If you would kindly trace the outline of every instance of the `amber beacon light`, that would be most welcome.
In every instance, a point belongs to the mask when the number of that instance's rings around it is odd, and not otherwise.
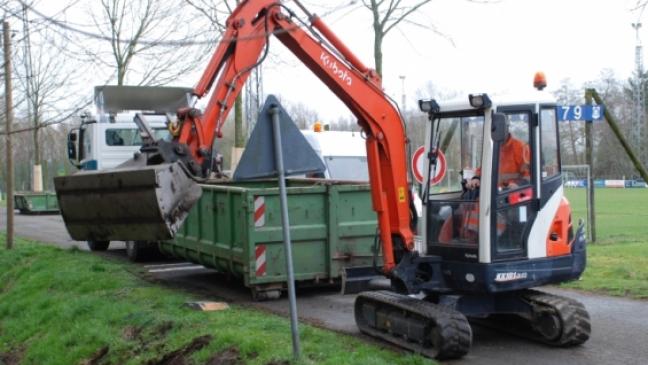
[[[547,85],[546,78],[544,72],[539,71],[535,74],[533,83],[535,88],[539,90],[543,90]]]

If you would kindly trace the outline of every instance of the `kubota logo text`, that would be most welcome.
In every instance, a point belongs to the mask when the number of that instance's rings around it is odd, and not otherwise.
[[[330,70],[339,78],[349,86],[353,85],[352,84],[352,79],[347,70],[337,64],[336,60],[331,60],[330,56],[324,52],[322,52],[320,58],[323,65]]]

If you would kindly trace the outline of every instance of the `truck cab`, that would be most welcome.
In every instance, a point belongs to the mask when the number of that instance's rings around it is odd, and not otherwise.
[[[81,170],[100,170],[113,168],[132,158],[134,153],[138,152],[143,143],[141,133],[134,119],[137,113],[149,125],[155,140],[170,140],[171,136],[167,128],[168,123],[174,119],[177,108],[188,105],[191,88],[181,88],[121,86],[96,86],[95,91],[95,113],[86,112],[81,115],[81,122],[79,126],[71,130],[68,135],[68,158],[73,165]]]
[[[81,170],[100,170],[114,168],[132,157],[142,147],[142,139],[139,129],[132,120],[132,116],[124,114],[125,121],[121,117],[118,122],[108,123],[99,123],[95,120],[83,121],[79,127],[72,130],[68,136],[68,156],[71,163]],[[168,139],[170,135],[166,125],[166,118],[156,115],[146,119],[154,133],[156,139]]]

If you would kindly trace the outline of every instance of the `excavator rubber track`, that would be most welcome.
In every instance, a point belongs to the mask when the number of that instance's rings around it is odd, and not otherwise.
[[[589,338],[591,331],[590,317],[583,304],[575,300],[557,295],[542,292],[534,290],[527,290],[523,297],[538,308],[541,308],[540,312],[547,311],[557,319],[561,325],[557,335],[553,336],[541,336],[541,341],[552,346],[567,347],[579,345],[587,341]],[[541,324],[532,321],[531,325],[534,326],[535,331],[539,334],[546,332],[537,327]],[[536,318],[541,314],[537,313]]]
[[[361,292],[355,300],[355,321],[361,332],[431,358],[444,359],[460,358],[469,352],[472,341],[472,331],[469,323],[463,314],[450,308],[392,292],[388,291]]]
[[[534,309],[531,317],[515,315],[494,315],[484,320],[471,321],[481,325],[503,331],[508,333],[552,346],[561,347],[570,347],[580,345],[589,339],[591,331],[590,317],[583,304],[575,300],[557,295],[534,290],[526,290],[520,293],[522,299],[531,304]]]

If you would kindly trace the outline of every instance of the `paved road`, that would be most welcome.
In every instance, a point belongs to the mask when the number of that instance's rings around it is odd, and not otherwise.
[[[522,364],[526,365],[569,364],[579,365],[602,364],[648,364],[648,301],[640,301],[581,293],[551,288],[545,290],[574,298],[584,303],[592,318],[592,338],[581,347],[566,349],[552,348],[479,327],[474,327],[474,341],[472,350],[466,357],[448,364]],[[162,285],[192,291],[209,298],[220,298],[243,305],[255,307],[281,314],[287,314],[288,303],[285,298],[276,301],[257,303],[250,301],[249,292],[239,283],[230,280],[214,271],[186,263],[151,262],[144,264],[152,277]],[[364,337],[360,335],[353,321],[353,306],[354,296],[341,296],[335,289],[319,290],[301,290],[298,294],[298,310],[301,319],[320,326],[342,332]],[[59,216],[24,216],[16,215],[16,231],[18,235],[55,244],[64,247],[75,245],[85,249],[85,244],[70,240]],[[114,245],[105,255],[126,260],[123,245]],[[0,212],[0,229],[4,229],[5,221],[4,210]]]
[[[88,250],[87,246],[84,242],[80,242],[72,240],[65,229],[61,215],[26,215],[18,214],[16,210],[14,217],[15,222],[14,226],[15,234],[18,236],[49,243],[64,248],[70,248],[74,246],[84,250]],[[0,230],[6,231],[6,207],[0,207]],[[117,248],[124,248],[124,243],[116,243],[110,247]]]

